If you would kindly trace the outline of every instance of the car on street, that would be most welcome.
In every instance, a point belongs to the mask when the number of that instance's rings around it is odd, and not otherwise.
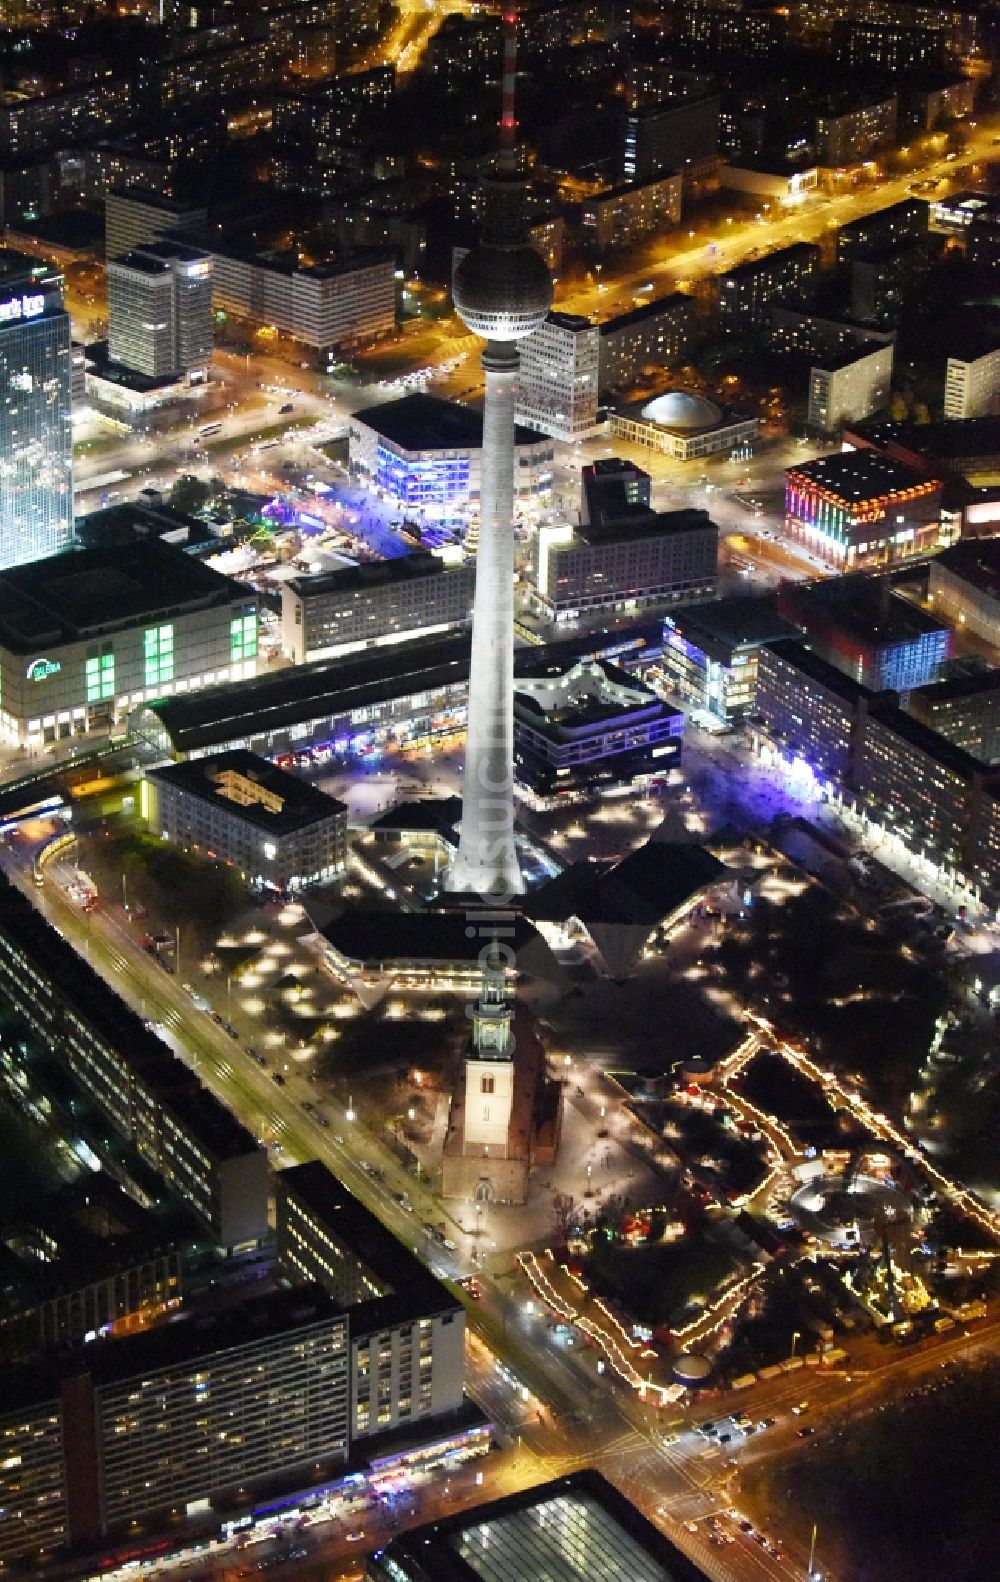
[[[286,1080],[282,1073],[278,1072],[272,1072],[272,1079],[276,1085],[283,1088]]]

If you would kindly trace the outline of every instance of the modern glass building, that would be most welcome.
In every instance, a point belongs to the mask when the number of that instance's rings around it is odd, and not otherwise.
[[[706,1574],[660,1533],[644,1516],[596,1471],[587,1470],[493,1502],[459,1515],[402,1533],[367,1561],[367,1582],[523,1582],[544,1578],[553,1582],[702,1582]]]
[[[51,555],[69,546],[73,524],[70,319],[63,306],[61,274],[40,258],[0,247],[0,569]]]

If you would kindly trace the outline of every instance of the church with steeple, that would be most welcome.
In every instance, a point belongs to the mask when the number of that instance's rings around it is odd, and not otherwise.
[[[522,1204],[526,1199],[530,1168],[534,1164],[550,1164],[555,1160],[561,1124],[562,1092],[560,1084],[546,1077],[544,1052],[530,1017],[516,1010],[504,963],[494,950],[484,964],[479,996],[471,1015],[471,1035],[457,1075],[443,1150],[443,1197]]]

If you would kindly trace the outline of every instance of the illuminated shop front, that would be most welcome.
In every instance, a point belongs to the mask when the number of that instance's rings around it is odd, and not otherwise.
[[[848,571],[892,565],[927,553],[938,546],[940,538],[941,482],[868,450],[831,455],[785,471],[785,526],[787,534],[839,570]]]

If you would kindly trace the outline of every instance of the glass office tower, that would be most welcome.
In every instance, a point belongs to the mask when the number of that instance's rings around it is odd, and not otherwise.
[[[41,558],[67,548],[73,526],[70,321],[63,307],[61,273],[41,259],[0,247],[0,569]]]

